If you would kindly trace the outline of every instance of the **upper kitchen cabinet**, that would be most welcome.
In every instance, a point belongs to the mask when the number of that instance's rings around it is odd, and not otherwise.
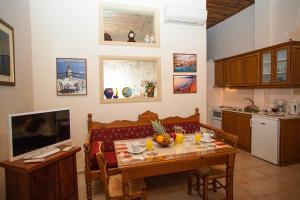
[[[241,57],[237,57],[239,58],[230,59],[228,62],[229,68],[229,74],[230,80],[229,82],[231,86],[242,86],[243,84],[243,68],[242,61]]]
[[[218,86],[222,87],[228,85],[229,83],[229,72],[228,61],[220,61],[215,63],[215,85]]]
[[[244,72],[244,85],[249,85],[254,86],[258,85],[259,75],[259,53],[257,52],[249,54],[243,56],[242,59],[243,68]]]
[[[160,47],[159,16],[159,11],[156,9],[149,8],[128,6],[111,3],[104,3],[100,5],[99,25],[100,43],[102,45],[132,46],[149,47]]]
[[[229,63],[229,76],[230,78],[227,84],[220,85],[216,84],[216,86],[242,87],[245,88],[265,88],[296,87],[300,87],[300,42],[290,41],[285,43],[246,53],[228,58],[221,59],[215,62],[219,63],[220,61]],[[219,72],[217,73],[221,74],[220,69],[224,70],[224,66],[223,68],[218,68]],[[223,79],[224,83],[224,76],[225,72],[223,72]]]

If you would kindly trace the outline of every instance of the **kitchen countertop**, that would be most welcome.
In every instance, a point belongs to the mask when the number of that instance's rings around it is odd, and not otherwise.
[[[258,116],[270,118],[285,119],[295,119],[300,118],[300,117],[299,113],[298,115],[293,115],[286,113],[279,113],[265,112],[261,112],[255,113],[247,112],[235,109],[228,108],[224,107],[225,108],[219,108],[223,111],[235,112],[237,113],[248,114],[254,116]]]

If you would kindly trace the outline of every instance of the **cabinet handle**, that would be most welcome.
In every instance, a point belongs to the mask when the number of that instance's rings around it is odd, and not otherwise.
[[[264,123],[259,123],[262,125],[267,125]]]

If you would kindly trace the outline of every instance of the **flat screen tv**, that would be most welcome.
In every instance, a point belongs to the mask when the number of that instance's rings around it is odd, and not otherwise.
[[[54,110],[33,112],[27,113],[13,114],[9,115],[10,136],[9,140],[10,146],[10,153],[9,160],[14,160],[30,156],[31,155],[36,155],[42,152],[55,147],[64,143],[67,143],[71,141],[70,134],[70,109],[63,109],[59,110]]]

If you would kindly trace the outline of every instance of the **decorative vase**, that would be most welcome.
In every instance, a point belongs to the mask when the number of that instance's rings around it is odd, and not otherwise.
[[[111,99],[114,93],[113,89],[111,88],[107,88],[104,90],[104,94],[107,99]]]
[[[154,97],[154,93],[155,87],[149,87],[146,89],[147,97]]]

